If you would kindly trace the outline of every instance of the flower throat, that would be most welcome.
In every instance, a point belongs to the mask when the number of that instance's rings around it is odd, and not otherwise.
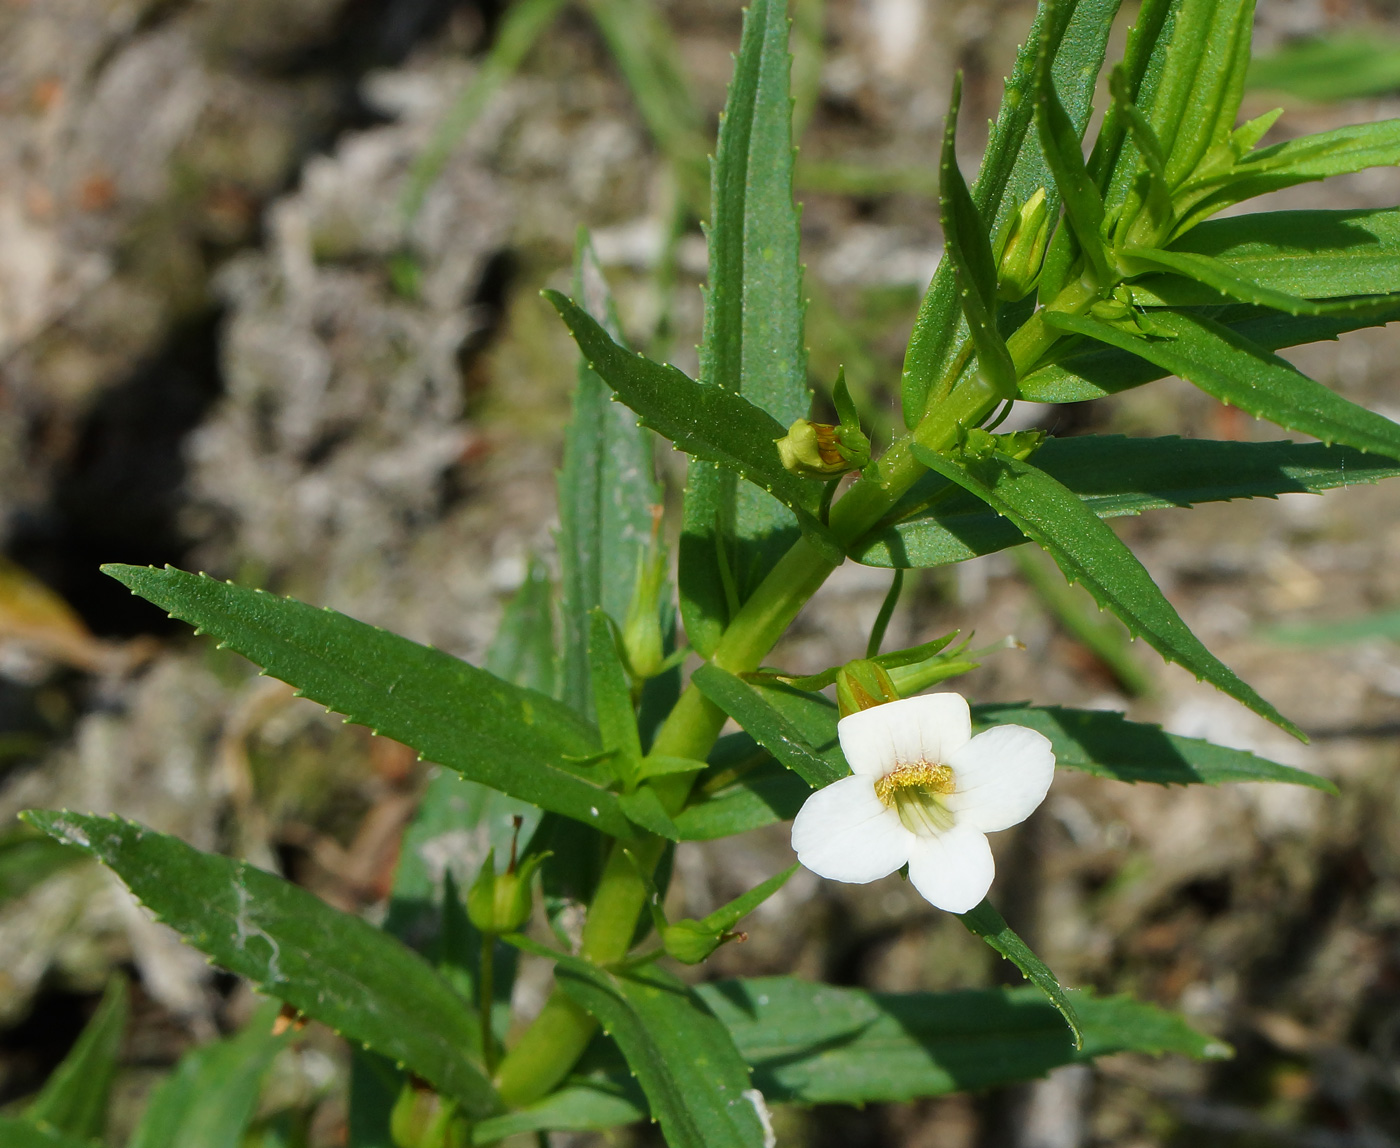
[[[955,786],[953,770],[948,765],[921,762],[901,766],[876,781],[874,787],[877,796],[885,806],[894,809],[905,828],[919,836],[929,836],[951,829],[955,820],[942,799],[954,791]]]

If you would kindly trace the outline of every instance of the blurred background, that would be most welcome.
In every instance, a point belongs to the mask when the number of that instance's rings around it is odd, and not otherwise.
[[[552,562],[553,488],[576,358],[572,344],[537,290],[566,284],[577,224],[591,227],[631,342],[694,372],[700,328],[705,166],[741,25],[735,0],[0,0],[0,1065],[0,1111],[20,1110],[72,1045],[114,969],[132,977],[132,1008],[106,1139],[123,1145],[149,1091],[184,1051],[246,1021],[252,995],[147,918],[110,874],[16,828],[15,812],[33,806],[112,811],[286,874],[342,908],[382,914],[403,830],[428,774],[412,752],[328,715],[98,574],[98,562],[171,563],[296,595],[479,661],[532,556]],[[852,1111],[779,1112],[780,1144],[964,1148],[1192,1145],[1400,1146],[1400,649],[1400,484],[1153,514],[1115,523],[1204,641],[1314,736],[1304,747],[1137,645],[1030,556],[1009,552],[909,578],[886,647],[975,627],[979,644],[1016,637],[963,684],[975,698],[1107,707],[1332,776],[1342,796],[1282,786],[1167,791],[1063,774],[1033,820],[999,839],[998,903],[1067,983],[1131,993],[1181,1011],[1239,1051],[1223,1065],[1116,1057],[1013,1090]],[[963,166],[970,175],[1032,4],[1023,0],[795,0],[794,50],[811,374],[820,410],[841,363],[882,443],[895,425],[901,349],[939,253],[935,157],[954,69],[966,70]],[[894,991],[991,984],[1004,975],[981,944],[898,882],[843,887],[800,873],[749,922],[750,942],[720,950],[699,977],[786,972]],[[1268,141],[1400,113],[1400,5],[1394,0],[1260,0],[1255,51],[1265,57],[1244,114],[1286,107]],[[1171,379],[1091,405],[1018,408],[1019,425],[1078,432],[1268,439],[1284,435]],[[347,1051],[314,1024],[267,1078],[258,1127],[296,1130],[280,1143],[344,1144]],[[847,564],[815,598],[772,661],[805,672],[859,655],[890,575]],[[698,916],[790,862],[785,830],[678,849],[675,907]],[[1295,362],[1356,401],[1400,419],[1397,332],[1379,330],[1297,350]],[[1400,176],[1384,169],[1283,192],[1254,207],[1374,207],[1400,202]],[[527,966],[516,993],[526,1012],[543,1000],[548,973]],[[659,1144],[649,1129],[552,1143]],[[684,460],[663,448],[657,456],[677,504]]]

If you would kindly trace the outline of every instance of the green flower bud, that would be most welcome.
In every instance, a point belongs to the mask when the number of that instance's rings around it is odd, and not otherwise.
[[[661,602],[665,587],[667,563],[665,550],[659,539],[657,526],[654,526],[651,544],[647,553],[639,556],[635,586],[622,631],[622,640],[627,666],[636,679],[644,680],[657,676],[665,667],[664,637],[661,625]],[[655,521],[659,525],[659,515]]]
[[[445,1100],[432,1090],[416,1080],[410,1080],[404,1084],[390,1114],[390,1134],[396,1148],[464,1148],[471,1142],[466,1122],[457,1116],[457,1102]]]
[[[1034,289],[1039,278],[1050,235],[1050,220],[1045,188],[1039,188],[1011,219],[999,259],[997,275],[997,296],[1002,300],[1012,302],[1022,299]]]
[[[685,964],[698,964],[706,959],[723,944],[732,940],[745,940],[747,935],[743,933],[733,933],[707,928],[703,921],[683,920],[667,925],[662,935],[664,949],[669,956]]]
[[[870,461],[870,442],[857,426],[822,424],[799,419],[792,423],[786,436],[776,440],[782,464],[789,471],[808,478],[829,479],[863,467]]]
[[[837,696],[840,717],[846,717],[855,712],[900,699],[900,695],[886,670],[874,661],[860,659],[846,663],[838,672],[836,680]]]
[[[466,900],[467,915],[472,924],[483,933],[497,935],[518,931],[528,921],[532,907],[532,876],[550,853],[531,855],[517,870],[513,862],[505,873],[496,874],[493,849],[488,855],[476,880],[468,892]]]

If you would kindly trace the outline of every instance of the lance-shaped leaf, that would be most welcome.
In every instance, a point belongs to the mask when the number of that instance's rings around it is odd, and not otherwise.
[[[1085,335],[1147,359],[1168,372],[1181,376],[1212,396],[1255,416],[1323,440],[1400,458],[1400,425],[1353,403],[1306,376],[1290,364],[1209,318],[1186,312],[1165,311],[1153,313],[1154,326],[1167,338],[1140,338],[1088,317],[1046,313],[1046,322],[1059,330]]]
[[[699,377],[703,386],[739,394],[785,428],[808,413],[798,214],[793,201],[789,31],[785,0],[756,0],[747,10],[712,167],[712,205],[707,233],[710,261]],[[733,475],[702,459],[689,462],[679,569],[681,608],[688,639],[701,654],[709,654],[728,621],[731,605],[726,588],[726,573],[736,600],[741,603],[797,537],[790,502],[735,482]]]
[[[993,950],[1012,963],[1046,998],[1061,1016],[1072,1034],[1074,1048],[1079,1049],[1083,1047],[1083,1034],[1077,1013],[1053,972],[1009,926],[991,903],[984,899],[977,907],[959,917],[972,934],[982,938]]]
[[[714,840],[793,818],[813,789],[797,775],[775,760],[745,733],[736,733],[720,739],[711,755],[711,765],[696,780],[687,806],[674,820],[684,840]]]
[[[1247,79],[1248,88],[1288,92],[1311,101],[1347,100],[1387,94],[1400,89],[1400,46],[1391,38],[1378,35],[1372,30],[1291,41],[1270,55],[1252,60]]]
[[[625,1070],[611,1077],[580,1078],[576,1073],[565,1086],[542,1100],[521,1110],[488,1119],[472,1127],[472,1143],[478,1145],[494,1145],[509,1136],[545,1131],[577,1132],[604,1131],[647,1119],[649,1112],[645,1097]]]
[[[1393,167],[1400,163],[1400,118],[1337,128],[1254,151],[1213,182],[1222,186],[1203,197],[1177,225],[1176,235],[1180,235],[1197,223],[1238,202],[1296,185],[1377,167]]]
[[[580,714],[591,715],[591,690],[588,665],[588,611],[599,606],[615,619],[624,619],[650,534],[652,508],[662,502],[662,493],[655,478],[650,435],[629,408],[612,401],[611,390],[583,358],[580,363],[557,489],[560,520],[559,545],[562,631],[560,696]],[[620,345],[623,341],[605,280],[586,235],[581,235],[576,253],[574,296]]]
[[[35,827],[86,851],[113,870],[157,918],[224,967],[352,1039],[400,1062],[461,1104],[468,1115],[487,1116],[498,1106],[492,1087],[472,1055],[482,1046],[476,1015],[424,959],[370,923],[330,907],[310,892],[241,861],[199,851],[174,838],[118,818],[49,811],[28,811],[24,816]]]
[[[269,1002],[255,1011],[247,1025],[236,1035],[195,1049],[183,1055],[173,1071],[153,1092],[127,1148],[241,1148],[248,1127],[256,1113],[262,1082],[277,1052],[287,1044],[285,1037],[273,1035],[273,1021],[279,1011],[276,1002]]]
[[[829,550],[835,545],[828,530],[817,520],[822,487],[783,469],[776,442],[788,429],[759,407],[727,388],[697,383],[672,366],[653,363],[618,346],[597,323],[570,300],[554,291],[544,292],[558,310],[593,367],[629,406],[641,415],[643,423],[672,441],[678,448],[697,457],[712,460],[752,482],[792,509],[818,546]]]
[[[1204,222],[1171,246],[1170,252],[1209,256],[1228,266],[1235,276],[1274,291],[1311,299],[1387,294],[1400,286],[1400,209],[1262,212]],[[1161,285],[1162,294],[1154,298],[1153,289],[1161,280],[1138,281],[1132,287],[1138,305],[1176,306],[1220,301],[1218,292],[1207,290],[1183,291],[1179,279]]]
[[[982,219],[992,222],[989,231],[998,232],[1009,213],[1017,210],[1039,187],[1047,188],[1052,215],[1058,205],[1057,193],[1034,132],[1029,130],[1033,120],[1037,63],[1044,50],[1051,56],[1054,82],[1080,134],[1089,117],[1095,83],[1103,61],[1106,43],[1120,0],[1041,0],[1025,44],[1020,49],[971,194]],[[952,262],[943,258],[922,301],[906,354],[901,383],[903,418],[910,429],[923,417],[932,387],[947,373],[969,331],[961,317]]]
[[[651,965],[622,975],[609,972],[580,958],[546,949],[518,936],[511,940],[524,950],[554,961],[556,982],[580,1006],[594,1016],[619,1047],[640,1084],[670,1148],[763,1148],[769,1118],[761,1093],[751,1088],[748,1071],[727,1030],[695,992],[672,975]]]
[[[1046,441],[1034,455],[1035,465],[1073,492],[1100,518],[1139,514],[1143,511],[1290,493],[1313,493],[1400,476],[1400,463],[1347,448],[1314,443],[1221,441],[1086,435]],[[856,561],[880,567],[924,567],[951,564],[1027,541],[1015,525],[978,498],[940,475],[928,474],[917,483],[891,512],[902,518],[860,540],[849,549]]]
[[[1206,649],[1189,629],[1130,550],[1072,491],[1034,466],[995,451],[983,460],[939,454],[916,445],[913,450],[920,461],[973,493],[1009,519],[1024,534],[1047,549],[1070,581],[1081,581],[1103,607],[1112,610],[1134,635],[1142,636],[1155,650],[1302,739],[1302,732]]]
[[[627,675],[619,654],[611,621],[599,608],[590,612],[589,647],[588,651],[595,709],[603,748],[613,754],[606,766],[629,788],[636,784],[642,756],[640,738]]]
[[[1229,1046],[1191,1028],[1182,1017],[1124,997],[1101,998],[1080,990],[1068,994],[1083,1028],[1083,1049],[1075,1051],[1064,1021],[1033,987],[939,993],[886,994],[805,982],[793,977],[769,977],[704,984],[697,991],[727,1026],[752,1069],[754,1082],[771,1101],[810,1105],[895,1102],[1033,1079],[1060,1065],[1124,1051],[1215,1059],[1230,1056]]]
[[[839,757],[839,746],[834,749],[837,760],[833,759],[833,738],[813,745],[803,733],[771,700],[797,693],[782,686],[761,690],[711,663],[696,670],[691,680],[707,697],[742,725],[747,733],[776,759],[799,776],[813,788],[819,788],[849,774],[849,769]]]
[[[950,108],[946,116],[940,168],[941,181],[940,210],[946,253],[953,266],[963,317],[968,324],[982,374],[1003,397],[1011,397],[1015,394],[1016,370],[996,323],[997,293],[997,273],[988,232],[958,167],[956,148],[956,127],[963,80],[960,72],[955,78]]]
[[[1394,308],[1398,297],[1319,301],[1305,298],[1262,284],[1236,272],[1231,266],[1213,257],[1192,252],[1159,250],[1128,246],[1121,250],[1120,257],[1129,271],[1140,271],[1144,268],[1171,273],[1195,282],[1228,299],[1278,310],[1290,315],[1335,315],[1361,312],[1382,313]]]
[[[1176,0],[1145,0],[1128,31],[1123,61],[1116,69],[1122,73],[1121,87],[1124,99],[1140,109],[1148,94],[1156,87],[1165,61],[1163,47],[1169,37],[1163,34],[1169,29],[1171,12]],[[1122,203],[1138,171],[1139,161],[1124,100],[1114,100],[1108,105],[1087,164],[1109,207],[1117,207]],[[1065,91],[1056,77],[1057,90]]]
[[[77,1137],[90,1140],[100,1137],[105,1126],[108,1101],[117,1068],[128,1016],[128,994],[126,979],[119,973],[109,981],[98,1009],[64,1059],[49,1077],[39,1094],[24,1111],[25,1120]]]
[[[1019,396],[1029,401],[1058,403],[1085,401],[1117,393],[1169,375],[1173,371],[1118,347],[1087,340],[1076,347],[1062,361],[1038,369],[1020,380]],[[1268,351],[1324,340],[1336,340],[1341,333],[1400,321],[1400,302],[1386,311],[1345,316],[1290,316],[1274,311],[1241,306],[1230,307],[1216,317],[1216,321],[1250,344]],[[1150,281],[1150,291],[1160,291],[1165,277]],[[1172,279],[1174,285],[1184,284],[1184,280]]]
[[[1081,131],[1071,119],[1056,90],[1048,60],[1042,59],[1035,96],[1035,116],[1041,148],[1064,203],[1068,222],[1100,285],[1108,286],[1113,280],[1104,246],[1104,205],[1099,190],[1088,172],[1081,149]]]
[[[301,694],[414,749],[427,758],[510,795],[622,836],[630,832],[613,795],[584,775],[582,765],[600,750],[595,729],[566,706],[541,693],[517,687],[447,654],[329,610],[177,570],[110,565],[102,568],[134,591],[252,660],[273,676],[296,686]]]
[[[92,1148],[92,1142],[51,1128],[38,1126],[23,1120],[0,1116],[0,1142],[8,1148]]]

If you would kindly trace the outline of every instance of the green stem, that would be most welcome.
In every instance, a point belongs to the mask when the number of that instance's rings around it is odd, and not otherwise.
[[[495,961],[494,951],[496,938],[493,933],[482,933],[478,977],[479,1002],[482,1030],[483,1059],[488,1076],[494,1074],[497,1057],[497,1047],[492,1025],[494,1001]]]

